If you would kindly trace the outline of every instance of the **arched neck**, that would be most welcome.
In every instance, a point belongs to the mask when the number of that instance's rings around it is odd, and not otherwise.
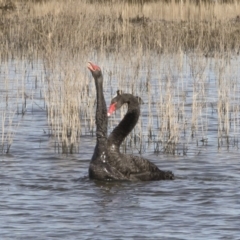
[[[110,148],[113,144],[114,149],[118,151],[121,144],[128,135],[133,129],[137,123],[139,118],[140,112],[140,108],[136,98],[133,96],[129,94],[132,97],[124,102],[127,102],[128,104],[128,110],[126,114],[117,127],[113,130],[108,139],[108,145]]]

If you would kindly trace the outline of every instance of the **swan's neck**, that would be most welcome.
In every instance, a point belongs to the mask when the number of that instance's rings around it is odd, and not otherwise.
[[[97,98],[96,117],[96,131],[97,143],[100,148],[101,145],[105,145],[107,141],[107,128],[108,122],[107,113],[107,109],[105,100],[103,92],[103,80],[101,76],[100,78],[96,79],[95,78],[96,90]]]
[[[108,139],[108,146],[114,150],[120,151],[119,150],[119,148],[121,144],[128,135],[133,129],[137,123],[139,118],[140,112],[140,107],[138,106],[132,107],[131,104],[129,104],[127,113],[126,114],[117,127],[113,130]]]

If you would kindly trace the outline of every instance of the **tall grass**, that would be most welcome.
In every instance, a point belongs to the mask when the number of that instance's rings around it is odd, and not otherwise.
[[[94,105],[95,101],[95,96],[91,96],[92,92],[89,91],[90,87],[86,78],[79,70],[79,66],[72,63],[62,61],[60,65],[56,65],[53,71],[47,74],[48,76],[44,79],[45,88],[44,95],[46,100],[48,119],[51,134],[56,138],[56,144],[63,153],[71,153],[76,152],[77,144],[79,141],[80,135],[84,135],[86,132],[93,132],[95,127]],[[81,125],[85,126],[82,131]]]
[[[18,59],[19,63],[15,68],[18,73],[22,67],[21,62],[29,61],[33,68],[37,68],[35,59],[41,59],[44,69],[39,70],[42,74],[36,78],[40,81],[38,88],[45,100],[50,134],[54,138],[59,151],[65,153],[77,152],[81,135],[89,134],[94,135],[95,127],[95,91],[92,79],[85,68],[85,63],[89,60],[97,61],[104,71],[104,86],[107,103],[118,89],[143,97],[142,115],[138,124],[125,143],[125,148],[136,148],[140,154],[152,145],[154,151],[175,154],[186,154],[193,145],[207,144],[209,131],[212,126],[211,121],[216,121],[218,128],[218,147],[222,146],[225,138],[227,146],[237,146],[239,130],[239,87],[238,78],[240,74],[233,65],[240,60],[229,59],[238,55],[240,48],[240,5],[238,0],[224,3],[200,1],[175,1],[141,2],[137,4],[126,1],[91,2],[82,0],[62,1],[50,0],[48,1],[16,1],[13,8],[6,9],[7,0],[0,2],[0,46],[1,64],[5,64],[11,59]],[[26,88],[28,76],[23,71],[15,79],[22,79],[18,98],[10,100],[18,107],[11,113],[26,114],[26,101],[33,98]],[[3,146],[6,141],[6,132],[12,121],[6,121],[6,113],[4,109],[1,113],[3,123],[1,128]],[[119,115],[109,122],[111,130],[119,120]],[[4,90],[1,94],[2,102],[7,104],[8,100]],[[5,87],[11,82],[5,77]],[[121,117],[125,110],[121,109]],[[213,114],[217,112],[217,120]]]
[[[34,77],[34,72],[31,68],[28,61],[18,59],[12,60],[10,59],[6,62],[1,59],[0,74],[1,72],[0,85],[0,149],[0,153],[9,153],[13,142],[14,137],[16,133],[24,115],[26,114],[27,110],[29,111],[32,107],[37,89],[36,90],[37,79],[35,75]]]
[[[121,1],[111,2],[104,4],[98,3],[90,4],[83,0],[82,1],[70,0],[66,6],[65,1],[50,0],[52,1],[43,1],[38,3],[29,1],[25,2],[18,2],[16,10],[1,16],[1,34],[0,39],[8,48],[5,54],[9,55],[11,49],[15,55],[17,51],[24,52],[35,56],[42,55],[50,42],[52,49],[58,51],[63,50],[70,52],[74,55],[80,52],[86,52],[90,50],[96,50],[104,52],[118,52],[125,51],[132,47],[136,49],[150,49],[160,52],[173,52],[181,49],[184,51],[191,49],[196,49],[200,50],[205,54],[222,49],[239,51],[239,20],[240,12],[239,2],[222,4],[204,3],[197,5],[190,1],[183,1],[166,3],[162,1],[155,3],[147,3],[143,5],[131,4]],[[14,42],[10,41],[14,38]]]

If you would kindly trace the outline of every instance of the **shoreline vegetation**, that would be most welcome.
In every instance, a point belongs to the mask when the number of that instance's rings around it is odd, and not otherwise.
[[[117,89],[137,95],[142,96],[147,106],[144,110],[145,122],[140,121],[123,146],[124,150],[132,148],[143,154],[149,143],[153,144],[154,152],[161,152],[179,155],[186,155],[192,143],[196,145],[207,144],[210,114],[216,113],[218,148],[224,145],[232,146],[238,149],[238,138],[240,130],[239,115],[239,100],[240,84],[238,80],[240,73],[236,71],[236,59],[240,52],[240,0],[225,1],[181,0],[148,1],[144,0],[121,1],[73,0],[66,1],[62,0],[0,0],[0,57],[1,61],[0,104],[0,152],[9,153],[19,122],[15,119],[16,115],[25,115],[29,103],[43,99],[49,127],[48,135],[54,137],[57,151],[65,153],[73,153],[78,151],[80,135],[95,134],[95,92],[84,65],[90,57],[96,59],[101,67],[108,69],[104,73],[104,87],[108,100],[114,95]],[[28,88],[30,79],[33,83],[32,89]],[[113,126],[114,119],[110,120],[109,129]],[[14,73],[9,73],[11,63]],[[213,92],[209,91],[210,85]],[[121,117],[125,112],[121,111]]]
[[[147,50],[152,50],[156,52],[165,52],[190,51],[200,51],[207,56],[217,51],[233,51],[239,54],[240,42],[240,0],[226,1],[193,1],[189,0],[149,1],[140,0],[130,1],[111,1],[77,0],[70,0],[67,5],[64,0],[32,0],[18,0],[14,1],[0,0],[0,32],[1,54],[5,55],[10,52],[33,50],[37,55],[50,50],[53,51],[65,50],[73,52],[86,51],[93,48],[98,51],[111,52],[123,51],[131,48]]]

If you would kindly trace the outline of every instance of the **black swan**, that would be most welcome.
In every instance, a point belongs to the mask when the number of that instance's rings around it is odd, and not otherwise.
[[[110,165],[113,165],[130,180],[138,180],[142,181],[159,180],[174,179],[174,174],[170,171],[163,171],[159,169],[156,165],[152,163],[148,160],[140,157],[131,155],[123,154],[119,151],[120,146],[123,141],[127,136],[133,129],[137,123],[139,118],[140,112],[140,106],[139,102],[141,99],[130,94],[123,93],[122,95],[120,91],[117,91],[117,96],[112,99],[108,112],[108,116],[118,109],[124,104],[128,104],[128,110],[126,114],[119,124],[112,132],[108,138],[107,143],[109,162]]]
[[[107,144],[107,127],[108,123],[107,110],[106,104],[103,93],[103,78],[102,73],[100,67],[90,62],[89,62],[87,67],[90,70],[95,81],[96,93],[97,97],[96,118],[95,117],[96,123],[96,134],[97,142],[95,148],[94,153],[91,160],[89,168],[89,177],[93,179],[102,180],[127,180],[127,177],[119,171],[115,167],[110,165],[108,161]]]

